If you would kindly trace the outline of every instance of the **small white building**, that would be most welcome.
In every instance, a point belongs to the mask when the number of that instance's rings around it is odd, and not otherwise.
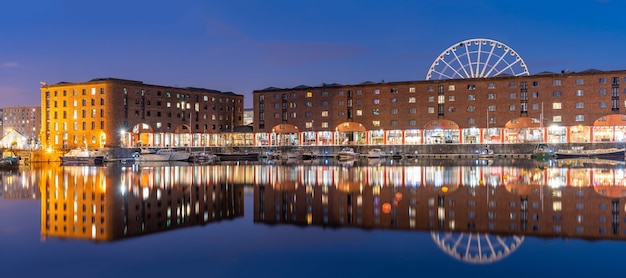
[[[0,148],[26,149],[29,147],[28,142],[28,138],[17,131],[13,130],[11,130],[6,133],[0,140]]]

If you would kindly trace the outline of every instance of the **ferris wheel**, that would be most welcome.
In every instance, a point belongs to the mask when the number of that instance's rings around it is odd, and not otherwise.
[[[516,250],[524,240],[524,236],[512,235],[514,236],[505,236],[493,235],[485,233],[466,233],[462,232],[454,233],[440,233],[432,230],[431,235],[433,239],[442,250],[451,256],[466,263],[479,264],[484,264],[496,262],[506,257]]]
[[[478,78],[492,77],[500,75],[510,75],[517,76],[530,74],[524,61],[513,49],[501,42],[489,39],[481,38],[477,38],[459,42],[453,45],[441,53],[435,60],[427,73],[426,80],[439,79],[455,79]]]

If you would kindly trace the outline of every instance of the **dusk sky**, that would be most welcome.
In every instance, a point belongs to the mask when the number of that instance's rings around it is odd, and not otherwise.
[[[473,38],[488,38],[502,42],[511,47],[525,60],[531,74],[547,71],[559,72],[563,70],[580,71],[592,68],[602,70],[626,70],[626,0],[538,1],[475,0],[471,1],[421,1],[317,0],[313,1],[191,0],[164,1],[122,0],[95,1],[75,0],[21,0],[3,2],[0,19],[0,107],[24,105],[40,105],[40,83],[81,82],[96,78],[110,77],[143,81],[148,84],[184,87],[199,87],[244,94],[246,108],[252,108],[252,91],[269,87],[291,88],[300,85],[318,86],[324,83],[356,84],[364,82],[424,80],[430,66],[440,53],[457,42]]]

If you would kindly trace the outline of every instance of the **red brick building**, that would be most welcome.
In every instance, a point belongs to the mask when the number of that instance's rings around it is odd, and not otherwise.
[[[300,86],[293,88],[270,88],[254,91],[254,128],[259,144],[281,144],[314,142],[318,144],[339,144],[346,141],[358,144],[502,143],[551,142],[556,143],[610,141],[623,142],[626,129],[624,113],[626,109],[626,70],[614,71],[587,70],[582,72],[543,73],[527,76],[502,76],[487,78],[395,82],[365,83],[349,85],[335,84],[325,84],[316,87]]]
[[[101,78],[85,82],[45,84],[41,87],[42,127],[40,137],[43,146],[57,149],[64,148],[74,148],[78,146],[101,147],[127,147],[141,144],[156,147],[196,146],[212,144],[218,144],[221,132],[232,132],[234,126],[243,125],[243,96],[234,93],[198,88],[183,88],[145,84],[139,81],[110,78]]]

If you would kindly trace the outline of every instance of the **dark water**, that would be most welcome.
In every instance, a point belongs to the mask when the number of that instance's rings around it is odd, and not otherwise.
[[[0,267],[3,277],[154,277],[197,275],[208,277],[306,277],[323,276],[374,277],[400,275],[406,276],[523,277],[621,275],[625,272],[620,267],[626,247],[626,192],[624,170],[622,162],[587,161],[542,162],[526,161],[361,161],[341,163],[332,161],[197,165],[177,164],[82,166],[36,165],[16,171],[3,171],[0,205]]]

